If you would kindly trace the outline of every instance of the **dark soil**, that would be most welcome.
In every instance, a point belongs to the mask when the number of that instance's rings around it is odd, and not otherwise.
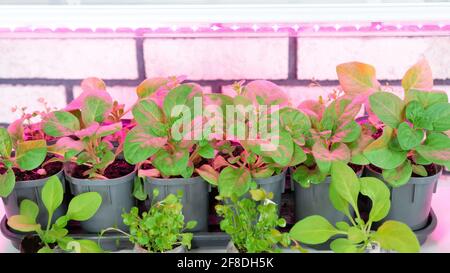
[[[105,171],[104,176],[108,178],[109,179],[113,179],[117,178],[122,177],[129,174],[134,171],[134,165],[132,165],[128,164],[125,160],[121,159],[116,159],[113,163],[108,166]],[[73,170],[71,174],[74,177],[80,179],[84,179],[89,178],[85,175],[83,175],[83,173],[90,169],[89,168],[89,167],[85,165],[76,165]]]
[[[438,167],[434,164],[431,164],[427,165],[422,165],[426,170],[428,174],[428,176],[432,176],[436,174],[438,170]],[[369,168],[376,172],[380,174],[382,173],[382,169],[378,167],[371,164]],[[412,177],[423,177],[414,173],[412,173]]]
[[[63,167],[63,163],[61,162],[53,162],[46,164],[43,168],[46,172],[45,176],[40,174],[37,171],[42,168],[41,166],[33,170],[28,171],[24,171],[17,168],[13,168],[16,177],[16,181],[28,181],[42,179],[52,176],[58,173]],[[4,174],[6,171],[5,167],[0,167],[0,174]],[[46,160],[51,159],[48,156]]]
[[[45,246],[44,244],[38,236],[32,235],[28,235],[26,236],[25,236],[20,245],[20,252],[23,253],[37,253],[41,248]],[[56,244],[50,244],[49,246],[52,248],[56,246]]]

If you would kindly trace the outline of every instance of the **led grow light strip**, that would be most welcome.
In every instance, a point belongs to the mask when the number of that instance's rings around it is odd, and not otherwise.
[[[211,5],[138,5],[116,6],[112,5],[66,6],[39,5],[35,6],[0,6],[0,27],[18,28],[27,27],[37,28],[44,27],[51,28],[66,27],[71,29],[84,28],[117,28],[125,26],[135,28],[157,24],[167,25],[188,24],[207,24],[215,22],[228,23],[240,22],[245,23],[284,23],[313,22],[331,23],[340,22],[390,22],[395,21],[416,22],[438,22],[450,20],[450,3],[419,3],[403,4],[380,3],[376,4],[294,4],[246,5],[233,4]]]

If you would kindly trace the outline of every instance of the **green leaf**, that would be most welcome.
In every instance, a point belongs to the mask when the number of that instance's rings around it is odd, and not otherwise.
[[[384,129],[382,136],[377,139],[366,147],[363,152],[364,156],[373,164],[378,167],[384,169],[392,169],[397,167],[405,161],[407,157],[407,151],[396,151],[390,148],[389,145],[393,137],[393,128],[386,126]]]
[[[214,148],[209,144],[207,144],[199,148],[198,152],[200,156],[207,159],[211,159],[214,158],[215,154]]]
[[[311,123],[307,115],[300,111],[294,108],[289,107],[285,107],[281,109],[279,114],[281,125],[287,132],[289,132],[293,139],[295,139],[308,132],[311,127]]]
[[[165,116],[171,120],[176,117],[172,117],[172,110],[177,106],[186,106],[191,110],[191,114],[193,114],[193,100],[194,96],[198,96],[199,94],[193,90],[193,86],[186,84],[182,84],[177,87],[173,89],[169,92],[164,100],[163,104],[163,108]]]
[[[386,221],[380,226],[374,235],[373,239],[379,243],[382,248],[388,250],[392,250],[403,253],[414,253],[420,251],[420,245],[415,234],[413,232],[406,224],[400,222],[394,221]]]
[[[43,129],[46,134],[52,136],[56,137],[67,136],[72,134],[80,129],[80,124],[78,118],[74,115],[68,112],[62,111],[56,111],[49,114],[49,115],[45,120],[43,124]]]
[[[182,150],[178,151],[173,154],[171,154],[165,150],[160,149],[155,155],[152,163],[154,167],[160,171],[162,175],[166,177],[182,175],[186,171],[188,167],[189,161],[189,152],[186,150]]]
[[[398,128],[397,137],[399,144],[402,149],[407,151],[419,146],[424,136],[424,134],[422,130],[415,130],[409,126],[407,122],[402,122],[399,126]]]
[[[349,230],[350,226],[347,222],[341,221],[337,222],[336,222],[335,226],[336,224],[336,226],[339,230],[347,232]]]
[[[427,138],[423,145],[417,146],[416,150],[419,154],[427,160],[431,162],[443,165],[449,164],[450,160],[450,139],[447,135],[440,133],[430,133]]]
[[[351,62],[349,63],[344,63],[337,66],[336,69],[340,85],[346,94],[352,96],[356,96],[362,94],[368,94],[377,90],[380,85],[376,79],[376,75],[375,68],[370,65],[358,62]]]
[[[441,103],[437,103],[429,106],[425,111],[425,114],[431,122],[433,130],[436,131],[441,132],[445,131],[450,130],[450,103],[444,102],[446,103],[442,102]]]
[[[1,127],[0,128],[0,157],[8,158],[11,156],[12,148],[12,141],[10,136],[8,132],[5,128]]]
[[[187,230],[195,228],[196,224],[197,226],[197,221],[190,221],[186,223],[186,228]]]
[[[336,187],[336,184],[331,184],[329,190],[329,198],[332,204],[335,209],[341,212],[345,215],[349,217],[351,217],[349,207],[349,203],[344,199],[340,196],[335,187]]]
[[[357,165],[366,165],[370,164],[369,160],[364,156],[363,152],[366,147],[371,143],[374,141],[374,140],[371,135],[367,134],[361,134],[359,138],[355,141],[351,143],[347,144],[350,149],[351,153],[351,158],[350,162]]]
[[[353,243],[359,243],[365,240],[366,239],[366,235],[364,231],[363,232],[360,228],[354,227],[353,226],[349,228],[347,232],[348,234],[348,240]]]
[[[331,250],[336,253],[354,253],[358,252],[358,247],[348,239],[343,238],[340,238],[333,240],[330,245]]]
[[[244,169],[234,168],[230,166],[222,170],[219,176],[218,188],[220,195],[226,197],[230,197],[234,194],[241,196],[248,192],[250,188],[251,176],[248,170]]]
[[[62,184],[59,178],[55,175],[51,177],[46,182],[43,188],[41,193],[41,197],[42,201],[48,212],[48,215],[53,215],[54,211],[61,205],[63,198],[64,193]]]
[[[67,214],[66,214],[69,219],[79,221],[85,221],[91,218],[96,213],[100,206],[102,202],[102,198],[99,193],[95,192],[88,192],[77,195],[70,202],[68,207]]]
[[[325,242],[333,236],[342,232],[335,228],[329,223],[327,219],[319,215],[313,215],[305,218],[296,223],[292,228],[289,233],[292,238],[302,243],[309,244],[319,244]]]
[[[35,222],[36,221],[27,216],[23,215],[15,215],[10,217],[9,217],[7,222],[8,226],[16,230],[23,232],[31,232],[40,230],[41,226]]]
[[[12,169],[7,169],[7,170],[4,174],[0,175],[0,196],[3,197],[7,197],[13,190],[14,189],[16,180],[15,175]]]
[[[133,196],[137,199],[141,201],[145,201],[147,198],[147,193],[144,189],[144,187],[140,177],[136,176],[134,180],[133,192]]]
[[[45,140],[31,140],[27,141],[19,142],[16,151],[16,159],[17,163],[21,169],[26,170],[32,170],[40,166],[44,161],[47,154],[47,146]]]
[[[54,253],[54,250],[49,247],[45,246],[43,247],[40,249],[39,249],[37,253],[43,254],[47,254]]]
[[[103,251],[101,247],[95,242],[91,240],[75,240],[73,246],[77,246],[75,248],[76,251],[78,247],[79,253],[102,253]],[[68,243],[69,247],[71,245],[70,242]]]
[[[264,190],[260,189],[253,189],[255,190],[250,190],[250,194],[252,199],[256,201],[261,201],[265,199],[266,199],[266,194]]]
[[[34,202],[30,200],[26,199],[24,199],[20,204],[20,210],[19,208],[20,214],[28,217],[33,221],[35,222],[37,217],[39,213],[39,209],[38,205]]]
[[[352,121],[343,123],[338,125],[334,134],[333,133],[332,141],[335,142],[342,142],[347,143],[352,142],[356,140],[360,137],[361,132],[361,128],[359,124],[356,122],[352,120]]]
[[[426,59],[421,59],[415,64],[410,68],[406,72],[402,80],[402,86],[405,91],[406,95],[410,89],[421,89],[428,90],[433,88],[433,81],[431,69]]]
[[[131,164],[136,164],[142,162],[146,160],[157,152],[167,142],[167,138],[153,136],[144,128],[138,125],[128,132],[124,144],[124,156],[127,162]]]
[[[421,129],[419,128],[428,129],[432,129],[432,125],[431,122],[425,113],[425,110],[419,101],[414,100],[409,103],[406,108],[406,118],[414,125],[414,129],[415,128]]]
[[[307,188],[309,187],[311,183],[316,184],[317,184],[324,181],[327,175],[327,173],[321,173],[319,169],[317,168],[316,168],[312,170],[308,169],[309,168],[303,165],[302,165],[298,167],[297,167],[292,176],[295,182],[299,183],[302,187]]]
[[[111,110],[113,105],[112,103],[112,99],[107,92],[102,91],[95,94],[91,94],[85,97],[82,106],[80,110],[82,114],[82,120],[86,126],[91,124],[95,122],[102,123],[108,114]]]
[[[419,102],[425,109],[429,106],[437,103],[444,102],[444,103],[448,102],[448,97],[446,92],[442,91],[424,91],[411,89],[405,96],[405,100],[408,102],[411,102],[415,100]]]
[[[420,165],[412,164],[412,171],[413,173],[421,176],[424,177],[428,176],[428,173],[424,166]]]
[[[390,208],[390,192],[387,186],[380,180],[376,178],[370,177],[364,177],[360,178],[361,188],[361,194],[365,195],[365,196],[369,197],[372,202],[372,207],[369,214],[369,222],[376,222],[386,217],[389,212]]]
[[[296,166],[304,162],[307,158],[306,154],[301,147],[295,144],[294,145],[294,150],[290,163],[287,165],[292,166]]]
[[[384,169],[382,172],[383,177],[386,181],[387,182],[394,187],[398,187],[403,185],[407,183],[410,179],[412,174],[412,168],[411,164],[409,160],[405,160],[403,164],[394,169]]]
[[[360,184],[359,180],[357,176],[354,172],[347,164],[337,161],[332,164],[331,171],[331,184],[339,195],[345,200],[352,205],[353,208],[358,209],[357,204],[358,197],[360,189]]]
[[[404,105],[401,99],[395,95],[391,93],[387,92],[376,92],[369,97],[370,106],[372,110],[381,121],[387,125],[393,128],[397,128],[398,125],[403,121],[404,117]]]
[[[136,120],[139,125],[143,127],[149,126],[155,129],[155,132],[158,132],[158,129],[162,129],[158,125],[163,123],[165,118],[163,112],[160,108],[154,101],[149,99],[139,101],[132,109],[133,116]],[[162,134],[164,132],[159,132]]]

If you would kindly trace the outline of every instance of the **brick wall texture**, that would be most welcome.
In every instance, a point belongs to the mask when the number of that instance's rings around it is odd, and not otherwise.
[[[391,91],[401,94],[399,87],[400,81],[406,69],[422,57],[426,57],[432,67],[436,88],[450,93],[450,37],[303,37],[297,38],[275,37],[159,38],[111,38],[105,37],[89,38],[49,38],[45,39],[5,38],[0,37],[0,124],[7,124],[18,117],[18,113],[13,113],[9,110],[15,106],[26,106],[30,110],[40,109],[38,99],[44,97],[52,106],[62,107],[81,91],[79,85],[83,78],[93,76],[101,78],[105,80],[113,97],[122,101],[129,105],[136,99],[135,88],[145,78],[157,76],[186,75],[189,81],[197,82],[211,92],[226,92],[228,86],[238,80],[268,79],[283,87],[295,102],[325,96],[338,85],[335,69],[336,65],[343,62],[355,61],[368,62],[377,68],[377,78],[384,83],[392,86]],[[320,85],[312,87],[311,82]]]

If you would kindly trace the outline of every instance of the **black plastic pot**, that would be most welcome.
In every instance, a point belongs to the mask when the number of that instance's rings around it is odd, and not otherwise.
[[[254,179],[258,186],[263,189],[268,193],[271,192],[273,193],[273,197],[272,201],[276,203],[278,205],[278,209],[280,210],[281,204],[281,197],[285,190],[286,175],[287,171],[285,169],[284,171],[277,175],[266,178],[256,178]]]
[[[189,231],[208,231],[208,212],[209,204],[208,200],[209,194],[209,184],[204,179],[199,176],[195,177],[189,178],[169,178],[167,179],[146,177],[144,184],[144,188],[150,197],[146,202],[147,209],[153,202],[160,201],[170,194],[176,194],[181,190],[183,194],[181,202],[183,206],[183,214],[186,222],[193,220],[197,221],[196,227]],[[153,191],[156,187],[159,191],[159,194],[155,201],[153,199]]]
[[[128,226],[123,223],[121,215],[124,211],[128,213],[135,204],[135,200],[132,194],[134,178],[136,174],[133,172],[125,176],[113,179],[100,180],[96,179],[79,179],[71,176],[66,172],[66,179],[69,181],[72,194],[77,195],[87,192],[96,192],[100,194],[102,198],[102,203],[96,214],[91,218],[89,220],[80,222],[81,228],[87,232],[97,233],[108,227],[115,227],[124,230],[128,230]]]
[[[435,174],[427,177],[411,177],[410,181],[406,184],[397,188],[389,187],[391,192],[391,207],[388,216],[381,221],[392,220],[400,221],[406,224],[413,230],[420,230],[426,226],[431,209],[431,203],[433,194],[436,190],[438,180],[442,172],[442,167],[438,166]],[[366,166],[365,176],[375,177],[383,180],[382,174],[376,171],[369,166]]]
[[[47,210],[44,205],[41,198],[41,192],[46,182],[50,178],[44,178],[42,179],[26,181],[17,181],[15,185],[14,189],[8,197],[2,198],[4,205],[6,217],[10,217],[19,214],[20,203],[25,199],[29,199],[37,204],[39,208],[39,213],[37,219],[37,223],[41,224],[42,228],[46,228],[48,223],[48,214]],[[65,214],[67,209],[67,198],[64,198],[63,202],[60,207],[57,208],[53,215],[52,224],[59,217]],[[66,184],[64,179],[63,170],[62,170],[56,174],[62,183],[63,188],[65,193],[65,184]]]

